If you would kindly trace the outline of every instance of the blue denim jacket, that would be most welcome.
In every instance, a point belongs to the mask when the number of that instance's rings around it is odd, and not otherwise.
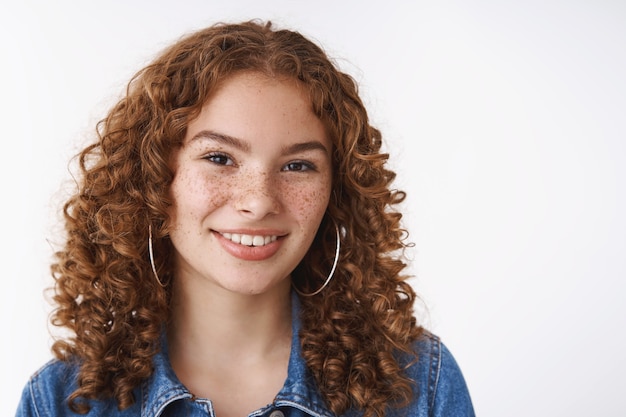
[[[471,400],[462,374],[452,355],[436,336],[426,333],[422,339],[415,343],[420,360],[408,369],[409,376],[415,381],[415,400],[405,409],[390,409],[388,417],[435,417],[452,416],[457,417],[474,416]],[[215,417],[210,399],[195,398],[178,380],[169,363],[167,352],[167,347],[164,343],[163,348],[154,358],[154,374],[134,390],[136,403],[123,411],[118,410],[115,400],[90,401],[91,409],[87,416],[128,417],[186,416],[193,417],[208,416]],[[300,307],[297,297],[293,297],[293,335],[287,378],[284,385],[271,404],[251,413],[249,417],[334,417],[333,413],[328,410],[302,357],[298,335],[300,327],[298,312]],[[33,375],[24,390],[17,412],[16,417],[46,417],[78,416],[67,407],[67,398],[76,388],[77,366],[54,359]],[[356,410],[346,412],[345,417],[355,417],[362,414]]]

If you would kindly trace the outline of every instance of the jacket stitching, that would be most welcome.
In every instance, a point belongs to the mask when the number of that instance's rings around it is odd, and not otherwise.
[[[441,367],[441,352],[440,339],[436,336],[433,335],[431,344],[429,378],[428,388],[429,396],[429,415],[433,415],[434,411],[434,407],[438,385]]]

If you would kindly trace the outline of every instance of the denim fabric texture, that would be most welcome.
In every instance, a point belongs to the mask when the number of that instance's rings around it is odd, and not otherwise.
[[[415,400],[405,409],[389,409],[388,417],[441,417],[445,416],[466,417],[474,416],[470,395],[461,372],[452,355],[436,336],[426,333],[415,345],[420,360],[408,369],[409,375],[415,382]],[[169,363],[166,343],[154,358],[154,374],[134,390],[136,403],[121,412],[113,399],[90,401],[91,410],[86,416],[129,417],[185,416],[194,417],[207,416],[216,417],[210,399],[195,398],[178,380]],[[328,410],[302,357],[298,336],[300,326],[299,319],[299,300],[294,295],[293,302],[292,344],[287,377],[284,385],[271,404],[251,413],[249,417],[334,417],[333,413]],[[24,389],[16,417],[46,417],[79,416],[68,409],[67,398],[76,388],[77,364],[52,360],[33,375]],[[348,410],[345,417],[355,417],[361,414],[358,410]]]

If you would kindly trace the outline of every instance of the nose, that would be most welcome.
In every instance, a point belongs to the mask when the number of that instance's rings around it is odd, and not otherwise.
[[[259,220],[264,218],[269,215],[276,214],[280,211],[279,191],[277,185],[270,174],[265,173],[257,174],[243,175],[236,191],[235,207],[237,211],[248,218],[255,220]]]

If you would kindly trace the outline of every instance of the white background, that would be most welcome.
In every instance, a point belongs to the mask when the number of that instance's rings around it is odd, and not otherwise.
[[[428,314],[420,313],[420,319],[444,339],[463,369],[479,416],[626,416],[626,360],[624,284],[626,277],[626,2],[605,0],[537,1],[314,1],[173,1],[37,2],[32,0],[0,5],[1,84],[0,105],[2,276],[0,311],[2,334],[0,416],[13,415],[22,388],[30,374],[49,359],[50,339],[43,291],[50,283],[48,271],[52,244],[58,241],[58,211],[64,197],[61,186],[69,180],[68,161],[92,134],[94,125],[121,92],[128,79],[160,49],[184,33],[220,20],[235,21],[258,17],[298,30],[322,44],[339,65],[359,81],[374,124],[382,128],[393,167],[399,172],[398,186],[409,193],[404,216],[416,247],[411,252],[415,287],[428,305]]]

